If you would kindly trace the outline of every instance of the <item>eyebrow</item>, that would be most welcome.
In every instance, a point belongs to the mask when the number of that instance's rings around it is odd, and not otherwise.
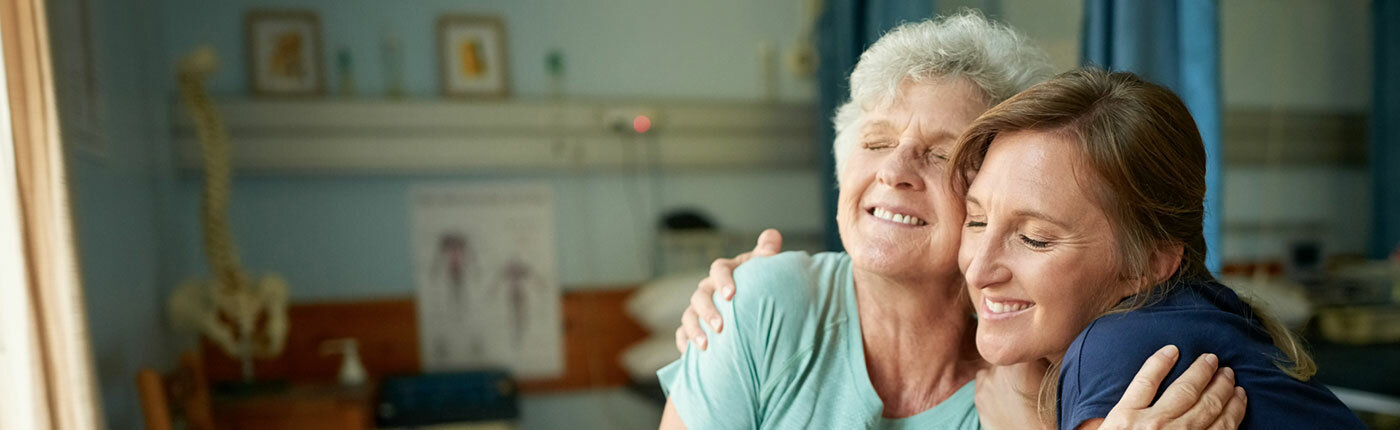
[[[896,132],[895,127],[887,121],[883,120],[877,120],[866,123],[862,130],[862,135],[867,137],[873,134],[884,132]],[[922,136],[930,142],[935,142],[952,141],[959,137],[954,133],[948,130],[942,130],[931,135]]]
[[[937,142],[954,141],[958,136],[955,134],[946,130],[944,130],[929,136],[926,136],[930,142]]]
[[[1021,209],[1013,212],[1013,215],[1020,217],[1033,218],[1039,219],[1048,222],[1066,230],[1072,230],[1069,225],[1041,212],[1027,209]]]
[[[1031,209],[1018,209],[1012,213],[1014,217],[1033,218],[1045,221],[1067,230],[1072,230],[1069,225],[1042,212]],[[966,201],[977,205],[982,206],[980,202],[974,197],[969,195],[965,197]]]
[[[862,129],[862,134],[867,136],[883,132],[894,132],[894,126],[887,121],[881,120],[876,121],[868,122]]]

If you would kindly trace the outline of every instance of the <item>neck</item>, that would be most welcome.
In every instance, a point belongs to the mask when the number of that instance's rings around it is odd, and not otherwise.
[[[912,280],[895,280],[858,271],[854,273],[856,294],[867,368],[872,384],[885,406],[884,416],[895,418],[915,415],[942,402],[973,378],[977,369],[982,365],[975,348],[975,329],[960,277],[955,273],[949,276]]]

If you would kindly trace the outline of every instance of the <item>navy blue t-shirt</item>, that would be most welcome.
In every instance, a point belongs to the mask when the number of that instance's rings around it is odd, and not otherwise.
[[[1326,429],[1365,428],[1358,418],[1325,387],[1315,381],[1299,381],[1289,376],[1274,364],[1284,356],[1258,322],[1252,318],[1252,309],[1229,288],[1213,281],[1178,286],[1154,304],[1131,312],[1103,316],[1094,321],[1078,335],[1067,352],[1061,366],[1058,412],[1059,429],[1073,429],[1086,420],[1106,417],[1148,357],[1165,345],[1176,345],[1182,354],[1170,375],[1160,386],[1158,396],[1203,353],[1215,353],[1220,359],[1220,364],[1234,369],[1238,386],[1245,388],[1248,398],[1246,415],[1240,429]]]

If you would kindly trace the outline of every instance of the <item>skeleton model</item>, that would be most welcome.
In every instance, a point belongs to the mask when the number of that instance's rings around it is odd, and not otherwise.
[[[230,149],[223,123],[203,86],[204,80],[217,69],[217,58],[210,47],[201,47],[183,59],[179,64],[178,80],[181,93],[195,124],[203,155],[205,174],[201,212],[206,254],[213,279],[184,282],[170,297],[167,308],[176,327],[196,330],[221,348],[227,355],[241,359],[244,381],[252,381],[252,358],[274,357],[282,352],[287,333],[287,285],[278,275],[268,274],[253,283],[240,264],[226,215],[229,198],[230,178]]]

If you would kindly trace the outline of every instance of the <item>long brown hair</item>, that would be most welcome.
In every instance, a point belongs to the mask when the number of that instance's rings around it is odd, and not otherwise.
[[[1121,279],[1142,283],[1139,293],[1104,313],[1126,312],[1146,306],[1180,283],[1214,281],[1205,263],[1207,248],[1203,233],[1206,155],[1201,136],[1188,108],[1172,91],[1128,73],[1086,68],[1067,72],[1024,91],[987,111],[963,134],[950,160],[951,183],[958,192],[965,193],[995,138],[1003,132],[1038,131],[1067,135],[1099,181],[1089,188],[1108,215],[1119,250],[1116,265]],[[1308,380],[1316,371],[1315,363],[1292,333],[1274,318],[1254,308],[1252,316],[1285,355],[1274,360],[1279,368],[1298,380]],[[1165,283],[1153,280],[1152,255],[1181,246],[1180,263]],[[1059,363],[1053,363],[1042,384],[1038,402],[1043,416],[1054,417]]]

